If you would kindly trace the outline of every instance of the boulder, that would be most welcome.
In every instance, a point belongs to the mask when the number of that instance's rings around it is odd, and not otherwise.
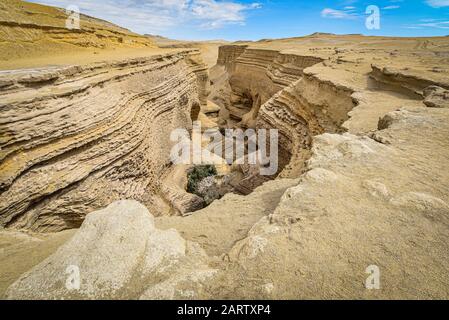
[[[425,98],[424,103],[427,107],[436,108],[449,108],[449,91],[440,87],[436,86],[428,86],[424,91],[424,96]]]
[[[153,218],[145,206],[136,201],[123,200],[113,203],[104,209],[88,214],[82,226],[72,238],[58,249],[55,253],[23,275],[9,287],[6,294],[9,299],[138,299],[145,292],[144,298],[149,299],[183,297],[182,293],[177,292],[177,284],[182,284],[182,288],[190,293],[184,298],[195,298],[203,280],[214,275],[215,270],[209,269],[206,262],[207,257],[199,246],[186,242],[175,229],[162,231],[155,228]],[[170,294],[164,293],[159,297],[159,291],[150,289],[164,282],[172,283]],[[188,279],[182,282],[178,279]]]

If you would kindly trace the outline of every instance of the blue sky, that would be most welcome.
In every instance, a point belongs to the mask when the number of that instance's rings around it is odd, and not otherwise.
[[[214,39],[237,40],[256,40],[264,38],[278,38],[300,36],[318,32],[328,32],[340,34],[357,33],[369,35],[406,36],[442,36],[449,35],[449,0],[309,0],[107,0],[34,0],[34,2],[66,8],[70,5],[77,5],[82,13],[105,19],[139,33],[157,34],[176,39],[199,40]],[[369,30],[365,27],[366,9],[370,4],[380,7],[380,30]]]

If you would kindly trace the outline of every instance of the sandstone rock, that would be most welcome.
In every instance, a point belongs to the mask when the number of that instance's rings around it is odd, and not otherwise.
[[[427,87],[424,91],[424,96],[425,98],[424,103],[427,107],[436,108],[448,108],[449,106],[449,90],[444,89],[440,87],[434,86],[429,86],[431,87]]]
[[[169,197],[186,199],[186,190],[179,189],[164,194],[169,198],[161,199],[164,188],[161,178],[170,164],[170,152],[173,144],[170,140],[170,132],[175,129],[192,127],[191,113],[194,108],[200,108],[200,101],[206,103],[207,87],[207,71],[196,51],[184,50],[161,55],[90,64],[76,67],[52,67],[29,70],[1,72],[0,79],[12,80],[15,84],[2,91],[2,113],[0,117],[0,225],[10,227],[25,228],[41,232],[52,232],[80,226],[86,213],[123,198],[136,199],[154,207],[154,215],[165,214],[171,210],[155,204],[177,202]],[[29,87],[22,79],[48,79],[50,74],[54,82],[45,81],[37,87]]]
[[[448,87],[447,79],[443,77],[434,77],[424,72],[418,72],[411,68],[389,67],[383,67],[379,65],[372,65],[372,69],[371,76],[378,81],[388,85],[391,85],[395,87],[400,87],[413,94],[422,96],[425,89],[431,86],[439,86]]]
[[[8,288],[7,295],[8,299],[62,299],[137,298],[145,291],[144,297],[150,299],[162,297],[154,290],[148,289],[166,281],[173,283],[172,288],[173,295],[165,298],[175,297],[177,282],[184,280],[183,286],[194,289],[202,281],[211,277],[216,272],[205,265],[206,257],[198,247],[188,243],[174,230],[163,231],[155,229],[152,216],[144,206],[134,201],[118,201],[101,210],[88,215],[78,232],[54,254],[25,274]],[[73,287],[71,281],[79,273],[79,288]]]
[[[220,107],[212,101],[208,100],[206,105],[202,107],[202,112],[207,115],[208,114],[218,113],[220,111]]]
[[[388,189],[383,183],[371,180],[365,180],[363,184],[372,196],[377,197],[384,198],[388,199],[390,195]]]
[[[214,201],[211,205],[186,217],[160,217],[156,218],[156,227],[163,229],[167,229],[174,228],[180,232],[182,236],[191,241],[199,243],[205,250],[209,256],[220,256],[226,254],[233,246],[238,241],[246,237],[249,231],[260,219],[273,213],[281,197],[287,189],[297,184],[297,180],[291,179],[280,179],[267,182],[263,185],[255,189],[252,193],[246,196],[229,193],[219,200]]]
[[[4,72],[0,74],[2,109],[0,120],[0,225],[48,232],[79,226],[88,212],[123,198],[142,200],[158,216],[155,229],[147,213],[134,216],[120,206],[113,210],[126,212],[122,218],[113,213],[113,220],[126,225],[122,228],[109,223],[105,213],[87,219],[77,236],[11,286],[9,297],[172,299],[225,298],[259,299],[338,298],[424,299],[448,297],[448,185],[449,115],[446,108],[424,108],[423,99],[441,105],[449,85],[447,73],[434,70],[433,65],[445,65],[447,57],[447,39],[400,39],[316,34],[306,37],[230,45],[220,48],[217,66],[211,69],[212,89],[208,86],[207,71],[196,50],[175,50],[141,58],[82,65]],[[276,180],[263,183],[257,174],[257,167],[239,166],[237,189],[248,196],[229,194],[196,213],[202,199],[185,193],[185,168],[174,167],[168,160],[169,132],[174,128],[191,129],[191,119],[207,122],[207,127],[279,129],[280,172]],[[61,262],[79,263],[88,273],[80,291],[67,293]],[[365,289],[366,267],[373,264],[381,269],[381,291],[369,291]],[[205,114],[208,98],[220,107],[219,116]],[[122,270],[115,279],[101,273],[111,268]],[[211,269],[203,249],[210,255],[215,269]],[[144,209],[135,203],[129,206],[140,212]],[[172,217],[168,214],[189,215]]]
[[[443,200],[431,195],[423,193],[415,192],[408,192],[391,199],[391,203],[396,206],[402,207],[411,211],[416,211],[420,212],[425,216],[430,219],[437,221],[440,223],[444,223],[449,226],[449,205]]]
[[[77,53],[96,52],[103,49],[116,48],[155,48],[155,44],[148,38],[137,34],[106,21],[83,15],[80,16],[80,29],[66,29],[66,21],[68,16],[63,9],[29,3],[17,0],[9,0],[0,2],[0,26],[2,45],[0,56],[2,62],[7,64],[9,60],[28,58],[43,57],[64,52],[68,56]],[[48,58],[49,64],[53,64],[52,60]]]
[[[449,190],[445,184],[448,172],[440,167],[442,163],[447,163],[445,149],[449,147],[449,113],[444,110],[420,108],[416,110],[388,115],[389,125],[377,134],[390,137],[391,144],[387,146],[366,138],[353,135],[324,134],[315,138],[311,158],[308,164],[310,171],[301,178],[299,184],[287,190],[271,216],[262,218],[249,232],[247,238],[237,243],[229,252],[230,260],[241,266],[229,272],[240,279],[253,279],[254,283],[263,283],[271,278],[277,298],[394,298],[447,298],[449,294],[449,269],[444,261],[448,258],[448,206],[446,201]],[[365,269],[373,263],[381,269],[381,291],[371,292],[364,287]],[[235,285],[228,292],[247,297],[264,297],[257,287],[239,288]]]

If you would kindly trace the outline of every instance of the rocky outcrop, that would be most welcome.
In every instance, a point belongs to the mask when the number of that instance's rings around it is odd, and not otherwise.
[[[1,93],[0,140],[0,225],[8,227],[25,228],[37,231],[56,231],[80,226],[86,213],[120,199],[137,199],[148,205],[155,204],[157,208],[162,208],[160,177],[170,165],[170,131],[177,128],[189,128],[191,124],[192,110],[199,110],[207,92],[207,72],[196,51],[186,51],[113,62],[96,63],[82,66],[71,66],[4,72],[0,76],[3,88]]]
[[[424,91],[424,96],[425,98],[424,103],[427,107],[436,108],[448,108],[449,106],[449,90],[446,90],[440,87],[434,86],[428,86]]]
[[[266,102],[276,93],[298,80],[302,77],[304,69],[321,61],[321,59],[316,57],[303,57],[295,55],[283,54],[278,51],[272,50],[247,48],[247,46],[224,46],[220,47],[219,55],[217,65],[224,65],[229,75],[229,82],[232,92],[228,92],[229,96],[229,102],[226,106],[230,113],[230,116],[236,120],[241,121],[240,126],[254,127],[260,107]]]
[[[220,126],[278,129],[280,138],[279,149],[281,177],[297,177],[304,172],[305,162],[309,156],[313,136],[325,133],[342,133],[347,131],[357,134],[365,134],[376,129],[379,118],[400,107],[418,107],[424,104],[435,106],[436,99],[444,105],[444,92],[435,93],[422,101],[427,87],[439,85],[444,91],[448,84],[442,67],[429,67],[444,62],[444,39],[431,39],[433,56],[429,56],[425,51],[430,49],[421,46],[421,40],[403,41],[401,50],[393,48],[389,39],[379,38],[374,41],[369,40],[356,46],[351,45],[361,36],[338,36],[317,34],[309,37],[268,41],[255,43],[221,47],[217,67],[211,71],[211,77],[215,79],[210,99],[222,106]],[[260,177],[248,175],[236,190],[251,190],[265,180]],[[418,55],[427,58],[411,63],[406,62]]]
[[[311,298],[398,298],[421,299],[449,297],[448,282],[449,269],[445,261],[448,257],[448,216],[449,212],[447,179],[446,156],[449,140],[448,112],[444,109],[417,109],[397,111],[390,115],[389,126],[373,134],[373,139],[365,136],[326,134],[315,137],[312,156],[308,162],[308,171],[301,179],[298,185],[287,190],[272,215],[265,217],[253,226],[246,239],[237,244],[229,253],[229,259],[239,265],[235,273],[241,279],[253,279],[252,289],[233,287],[228,290],[236,297]],[[369,276],[364,272],[370,264],[378,266],[381,273],[381,290],[365,290],[365,279]],[[426,177],[435,177],[430,184]],[[271,289],[265,290],[268,283]]]
[[[195,244],[185,241],[176,230],[161,231],[154,227],[153,217],[144,206],[134,201],[118,201],[102,210],[88,214],[83,224],[74,236],[51,256],[25,274],[8,288],[6,295],[9,299],[98,299],[189,299],[198,298],[205,281],[210,281],[217,272],[205,264],[205,253]]]
[[[349,118],[348,113],[354,108],[355,104],[351,89],[339,87],[332,83],[322,81],[313,74],[305,72],[302,78],[276,94],[261,107],[256,126],[260,128],[279,129],[280,141],[279,146],[280,164],[283,176],[296,176],[302,171],[304,162],[307,158],[312,144],[312,137],[325,132],[345,132],[341,125]]]
[[[445,88],[449,88],[449,81],[440,81],[436,80],[417,74],[411,70],[407,69],[403,69],[399,70],[391,67],[381,67],[373,64],[371,75],[376,80],[392,86],[401,88],[409,91],[414,94],[422,96],[425,89],[430,86],[439,86]]]
[[[235,66],[235,62],[238,57],[245,52],[246,46],[224,45],[219,47],[218,57],[217,61],[217,65],[222,65],[227,66],[228,70],[232,70],[233,66]]]
[[[222,47],[218,65],[212,69],[211,99],[222,108],[204,104],[204,73],[194,52],[173,53],[114,68],[106,63],[107,72],[100,68],[66,77],[51,73],[9,76],[0,82],[7,93],[6,113],[10,126],[2,127],[2,152],[7,165],[1,204],[8,204],[1,212],[6,226],[51,230],[77,225],[91,209],[125,197],[141,200],[155,216],[165,207],[184,215],[155,217],[155,229],[147,212],[135,202],[123,204],[145,214],[133,215],[119,203],[87,219],[76,236],[46,261],[28,272],[10,287],[8,297],[126,298],[323,299],[447,299],[449,295],[448,242],[449,191],[448,186],[449,114],[446,105],[446,73],[447,39],[439,38],[423,43],[421,39],[400,39],[316,34],[303,38],[263,41],[247,45]],[[190,128],[190,119],[204,119],[206,112],[217,116],[221,127],[277,128],[280,133],[280,154],[283,171],[273,181],[259,180],[255,168],[247,165],[232,166],[232,174],[242,174],[241,180],[234,188],[247,196],[228,194],[192,215],[182,210],[195,207],[202,200],[183,193],[186,167],[173,167],[165,161],[167,131],[175,124]],[[61,262],[79,263],[86,274],[87,287],[75,293],[64,290]],[[117,122],[125,126],[94,141],[90,130],[81,136],[80,123],[102,132]],[[368,290],[365,285],[370,265],[380,269],[380,290]],[[113,80],[101,82],[106,90],[80,90],[79,83],[91,83],[98,78],[117,75]],[[66,116],[66,112],[84,104],[84,99],[104,109],[91,115],[88,108],[76,108],[76,115]],[[121,271],[117,280],[103,275],[100,270],[110,270],[104,259],[110,253],[111,266]],[[58,99],[75,97],[57,105],[45,97],[50,82]],[[170,90],[138,85],[148,76],[156,76],[149,83],[162,83]],[[114,102],[110,111],[123,116],[107,118],[106,97]],[[127,122],[122,119],[135,107],[140,111]],[[73,86],[81,95],[65,94],[63,88]],[[69,260],[74,247],[84,249],[75,253],[76,261]],[[131,145],[136,148],[122,154],[120,148]],[[212,194],[216,187],[206,183],[204,189]],[[53,179],[43,187],[41,179],[48,176]],[[149,63],[156,68],[142,74],[139,68],[147,70]],[[86,178],[76,179],[93,166]],[[135,252],[128,248],[128,242],[137,248]],[[53,132],[47,123],[57,125]],[[45,117],[34,121],[36,114]]]
[[[155,218],[155,225],[159,228],[166,230],[172,228],[178,230],[182,236],[186,239],[200,244],[210,257],[221,257],[225,259],[228,252],[238,241],[247,237],[248,233],[251,229],[260,219],[273,213],[283,194],[291,187],[297,185],[298,179],[278,179],[276,180],[268,181],[248,195],[244,196],[232,193],[228,193],[222,198],[213,202],[210,206],[198,211],[191,215],[184,217],[173,217],[163,216]]]
[[[236,121],[235,126],[264,129],[279,129],[279,165],[283,176],[296,177],[302,172],[304,162],[308,157],[313,136],[326,132],[343,132],[342,124],[349,118],[348,114],[356,104],[351,96],[354,90],[337,85],[332,82],[322,80],[312,72],[306,69],[323,61],[319,56],[305,56],[284,53],[274,50],[248,48],[247,46],[225,46],[220,48],[218,64],[223,64],[228,75],[228,82],[218,84],[223,88],[218,91],[221,96],[225,91],[230,99],[223,104],[222,98],[215,101],[222,104],[228,110],[230,119]],[[246,170],[245,177],[235,188],[240,192],[246,194],[267,180],[251,170]],[[216,98],[213,94],[211,99]]]

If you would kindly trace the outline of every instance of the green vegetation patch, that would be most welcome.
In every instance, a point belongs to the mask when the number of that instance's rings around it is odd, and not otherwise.
[[[190,193],[196,194],[200,196],[202,196],[198,194],[198,183],[202,181],[203,179],[211,176],[215,176],[217,175],[217,171],[214,165],[202,165],[201,166],[197,166],[192,169],[188,174],[188,180],[187,191]]]

